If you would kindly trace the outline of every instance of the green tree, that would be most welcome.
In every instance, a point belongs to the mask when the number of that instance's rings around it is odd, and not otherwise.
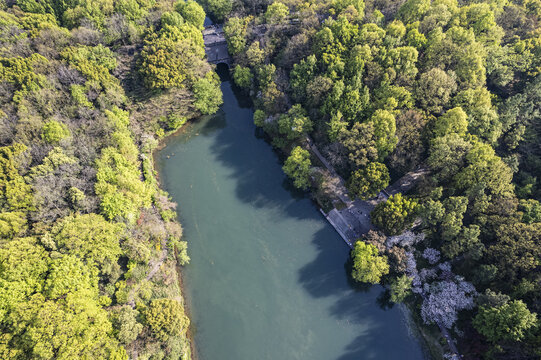
[[[172,337],[180,336],[186,332],[190,322],[188,318],[184,313],[184,310],[181,304],[175,300],[165,298],[153,300],[145,311],[145,321],[149,326],[154,336],[158,339],[164,341]]]
[[[288,7],[284,4],[280,2],[272,2],[267,8],[265,14],[265,18],[267,23],[274,24],[280,23],[284,21],[288,17],[289,13]]]
[[[432,141],[427,162],[433,172],[436,179],[441,182],[450,181],[454,175],[458,173],[464,166],[465,160],[465,155],[470,151],[472,144],[456,133],[452,133],[445,136],[437,138]]]
[[[503,341],[519,341],[523,339],[529,330],[536,325],[537,317],[535,313],[531,313],[526,305],[520,300],[515,300],[498,307],[493,307],[481,306],[479,312],[473,320],[473,324],[479,333],[483,335],[491,342],[496,343]]]
[[[177,12],[163,12],[161,18],[161,23],[162,29],[165,29],[175,27],[180,28],[184,23],[184,18]]]
[[[439,137],[447,135],[451,133],[455,133],[462,136],[466,134],[468,125],[467,114],[460,107],[456,107],[447,111],[446,113],[441,116],[437,118],[434,124],[433,132],[435,137]]]
[[[539,201],[532,199],[524,200],[520,200],[520,209],[523,213],[522,220],[525,223],[529,224],[537,222],[541,222],[541,205]]]
[[[504,34],[503,29],[496,24],[495,15],[494,11],[488,3],[475,3],[470,5],[461,7],[459,13],[460,25],[466,28],[472,29],[477,39],[486,44],[495,45],[499,45],[500,41]]]
[[[317,61],[315,55],[309,55],[306,59],[302,59],[299,63],[295,64],[292,69],[290,75],[290,83],[293,93],[293,97],[296,101],[301,102],[305,100],[307,87],[308,83],[313,79],[316,73],[316,63]]]
[[[137,319],[139,315],[139,311],[136,310],[127,305],[123,305],[118,311],[113,318],[114,320],[113,324],[117,332],[117,337],[121,344],[127,345],[135,341],[143,329],[143,325],[138,322]]]
[[[283,167],[284,172],[291,178],[293,179],[294,184],[297,188],[304,189],[308,188],[309,184],[310,169],[311,165],[310,156],[309,152],[297,145],[292,151],[290,155],[286,160]]]
[[[485,248],[479,238],[481,232],[479,225],[470,225],[470,226],[462,228],[455,238],[446,242],[442,247],[442,252],[447,258],[452,259],[463,253],[467,253],[472,259],[478,260],[483,254]]]
[[[538,240],[541,235],[541,223],[528,224],[518,223],[511,224],[513,225],[502,224],[497,228],[498,240],[496,243],[488,247],[487,254],[490,263],[497,266],[498,270],[498,277],[507,283],[512,282],[534,270],[539,266],[541,257],[541,248],[539,247]]]
[[[341,13],[349,7],[352,6],[357,12],[357,14],[358,18],[362,18],[364,15],[365,4],[363,0],[333,0],[332,2],[332,6],[335,10],[337,14]]]
[[[378,150],[376,146],[376,140],[374,134],[374,126],[373,122],[361,123],[356,122],[349,131],[344,131],[339,134],[339,141],[348,151],[348,158],[353,168],[358,168],[362,166],[366,166],[369,162],[374,162],[378,160]]]
[[[399,18],[406,24],[411,23],[418,20],[422,18],[423,15],[427,12],[430,7],[430,0],[407,0],[400,8],[398,14]]]
[[[218,22],[222,22],[231,11],[233,6],[232,0],[205,0],[204,3],[207,9]]]
[[[502,133],[501,123],[499,120],[496,110],[492,105],[492,95],[485,87],[474,89],[468,89],[457,94],[454,100],[454,104],[461,107],[465,111],[468,116],[468,128],[469,132],[491,143],[495,143]]]
[[[183,1],[185,0],[180,0],[175,3],[175,10],[182,15],[183,19],[194,26],[199,29],[203,29],[204,21],[206,16],[205,12],[201,6],[197,2],[193,0]]]
[[[427,46],[424,56],[428,67],[442,67],[454,71],[457,76],[457,81],[460,89],[475,88],[482,87],[486,80],[486,70],[484,66],[484,61],[485,52],[481,44],[475,40],[475,36],[472,30],[463,28],[459,26],[453,26],[444,33],[441,27],[436,27],[431,33],[428,39]]]
[[[215,72],[211,71],[206,74],[204,78],[198,80],[193,87],[193,91],[195,99],[194,104],[195,108],[203,114],[211,114],[215,113],[223,102],[222,93],[219,85],[220,85],[219,77]]]
[[[327,134],[331,142],[335,142],[339,139],[341,134],[347,133],[347,126],[348,124],[345,120],[344,122],[342,114],[339,110],[337,113],[332,116],[328,123],[328,127]]]
[[[378,157],[381,161],[390,153],[393,151],[397,143],[396,130],[396,123],[394,115],[390,112],[386,110],[376,110],[370,119],[370,121],[374,127],[374,134],[376,145],[378,152]]]
[[[513,174],[508,165],[503,162],[501,158],[497,156],[493,148],[488,144],[478,141],[474,141],[471,148],[465,157],[466,165],[454,178],[454,183],[456,188],[464,191],[468,194],[472,194],[476,187],[484,186],[486,192],[497,195],[503,195],[510,194],[513,190],[512,180]]]
[[[260,46],[259,41],[254,41],[248,48],[246,51],[246,57],[247,61],[250,66],[256,66],[260,64],[264,61],[265,55],[265,54],[264,50],[260,48]]]
[[[236,65],[233,71],[233,79],[236,85],[242,88],[249,89],[252,83],[253,79],[253,75],[251,72],[250,68],[246,67],[243,67],[239,65]]]
[[[391,78],[396,78],[402,84],[408,84],[415,79],[418,72],[416,65],[418,58],[418,51],[413,47],[405,46],[394,48],[389,50],[386,57],[386,64],[391,71],[387,74],[391,74]]]
[[[457,89],[457,86],[454,72],[447,72],[439,68],[433,68],[422,74],[419,79],[416,86],[415,91],[416,98],[422,108],[431,112],[437,113],[441,113],[445,107],[449,104],[451,97]]]
[[[264,112],[264,111],[257,109],[254,113],[254,124],[259,127],[263,127],[265,123],[266,116]]]
[[[300,138],[304,135],[312,130],[312,122],[300,104],[295,104],[288,110],[287,114],[281,115],[278,121],[278,126],[280,133],[286,137],[289,141],[295,140]]]
[[[417,209],[417,201],[403,197],[401,193],[397,193],[389,198],[387,201],[379,203],[374,209],[371,214],[371,217],[373,224],[380,228],[388,235],[397,235],[401,233],[412,225]]]
[[[376,284],[380,282],[381,277],[389,273],[389,265],[387,261],[387,257],[383,255],[379,255],[378,249],[373,245],[361,241],[357,241],[352,252],[353,264],[353,268],[352,277],[357,281],[367,283]]]
[[[356,198],[368,199],[375,196],[383,189],[389,185],[390,178],[388,170],[384,164],[376,162],[371,162],[366,166],[352,173],[348,182],[348,192]]]
[[[268,87],[273,84],[276,74],[276,66],[273,64],[263,64],[265,65],[258,66],[256,70],[257,80],[259,87],[263,89]]]
[[[224,26],[224,31],[225,35],[228,45],[228,50],[232,55],[236,55],[244,51],[246,45],[247,25],[248,27],[249,18],[245,18],[233,17],[228,20]]]
[[[43,126],[42,131],[42,139],[48,143],[53,144],[57,143],[62,140],[70,136],[70,132],[66,125],[57,121],[53,120],[48,122]]]
[[[425,154],[425,146],[424,142],[425,134],[425,127],[428,121],[427,117],[415,110],[407,110],[402,112],[396,119],[396,135],[398,139],[397,146],[389,158],[389,164],[391,168],[399,173],[405,173],[413,170],[418,167],[420,163],[424,160]]]
[[[405,274],[400,276],[393,279],[390,283],[389,289],[391,297],[391,301],[395,303],[400,303],[404,301],[407,296],[411,293],[412,283],[412,279]]]

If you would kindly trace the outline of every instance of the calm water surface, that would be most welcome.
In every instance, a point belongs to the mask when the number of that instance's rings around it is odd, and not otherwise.
[[[417,341],[409,335],[404,319],[399,309],[382,310],[378,304],[381,288],[376,286],[364,290],[354,287],[347,275],[348,248],[310,200],[292,191],[283,173],[277,156],[266,142],[256,135],[251,109],[239,103],[228,81],[223,81],[224,105],[217,115],[205,118],[187,127],[183,133],[168,140],[167,145],[156,157],[162,184],[179,205],[179,216],[184,228],[184,239],[188,241],[191,263],[184,270],[185,296],[189,305],[199,360],[278,360],[300,359],[304,360],[423,359],[422,351]]]

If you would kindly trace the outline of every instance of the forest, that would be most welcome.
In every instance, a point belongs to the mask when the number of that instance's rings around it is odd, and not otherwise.
[[[541,270],[541,45],[541,2],[537,0],[370,0],[284,1],[244,0],[231,3],[223,0],[206,0],[201,3],[216,21],[225,20],[224,31],[234,63],[231,70],[235,84],[254,100],[254,123],[264,130],[285,160],[283,169],[296,187],[308,190],[323,208],[344,207],[333,195],[332,175],[310,151],[310,137],[345,182],[350,198],[370,199],[402,175],[420,168],[429,172],[408,194],[396,194],[375,207],[370,216],[375,228],[357,241],[352,252],[352,277],[361,283],[383,283],[388,289],[389,302],[406,304],[419,324],[433,356],[441,358],[449,349],[439,330],[450,332],[463,359],[538,359],[541,355]]]
[[[308,190],[323,209],[344,206],[336,197],[332,175],[310,151],[310,138],[345,182],[351,199],[370,199],[406,173],[423,168],[429,173],[407,194],[397,194],[378,204],[370,215],[375,229],[361,237],[352,251],[351,277],[362,284],[385,284],[389,303],[403,303],[409,308],[434,358],[450,352],[440,330],[449,331],[464,359],[536,359],[541,357],[541,72],[541,0],[213,0],[189,1],[141,0],[1,0],[0,9],[0,359],[191,359],[187,319],[177,266],[190,262],[173,201],[158,185],[152,155],[162,139],[190,120],[217,111],[222,102],[218,76],[206,60],[202,33],[206,10],[216,22],[223,22],[232,62],[232,80],[255,104],[254,120],[285,159],[283,169],[297,188]]]
[[[0,6],[0,359],[191,359],[191,350],[187,332],[189,320],[185,313],[177,266],[188,263],[187,249],[173,203],[166,192],[159,189],[153,166],[152,152],[163,137],[175,131],[189,119],[215,112],[222,101],[218,77],[205,59],[202,34],[205,11],[193,0],[173,2],[158,0],[43,0],[1,0]]]

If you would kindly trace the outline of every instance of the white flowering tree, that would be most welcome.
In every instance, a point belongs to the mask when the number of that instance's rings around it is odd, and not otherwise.
[[[457,315],[459,311],[473,308],[476,291],[474,287],[471,283],[465,281],[460,277],[456,277],[454,282],[448,280],[436,282],[429,285],[425,283],[425,298],[422,305],[421,314],[423,319],[427,324],[436,323],[441,325],[447,328],[451,328],[454,323],[457,319]]]
[[[439,261],[441,256],[439,251],[433,248],[426,248],[423,252],[423,256],[430,264],[434,264],[438,262]]]
[[[387,239],[387,247],[390,248],[394,246],[398,246],[406,248],[406,247],[410,247],[416,244],[421,241],[425,238],[425,233],[415,233],[409,230],[406,230],[402,234],[394,236],[389,236]]]

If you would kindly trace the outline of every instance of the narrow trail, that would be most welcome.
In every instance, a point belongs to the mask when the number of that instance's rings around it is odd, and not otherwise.
[[[163,249],[160,257],[156,263],[152,265],[152,267],[145,279],[148,280],[150,280],[159,270],[161,266],[167,257],[168,253],[168,251],[166,247],[165,249]]]

